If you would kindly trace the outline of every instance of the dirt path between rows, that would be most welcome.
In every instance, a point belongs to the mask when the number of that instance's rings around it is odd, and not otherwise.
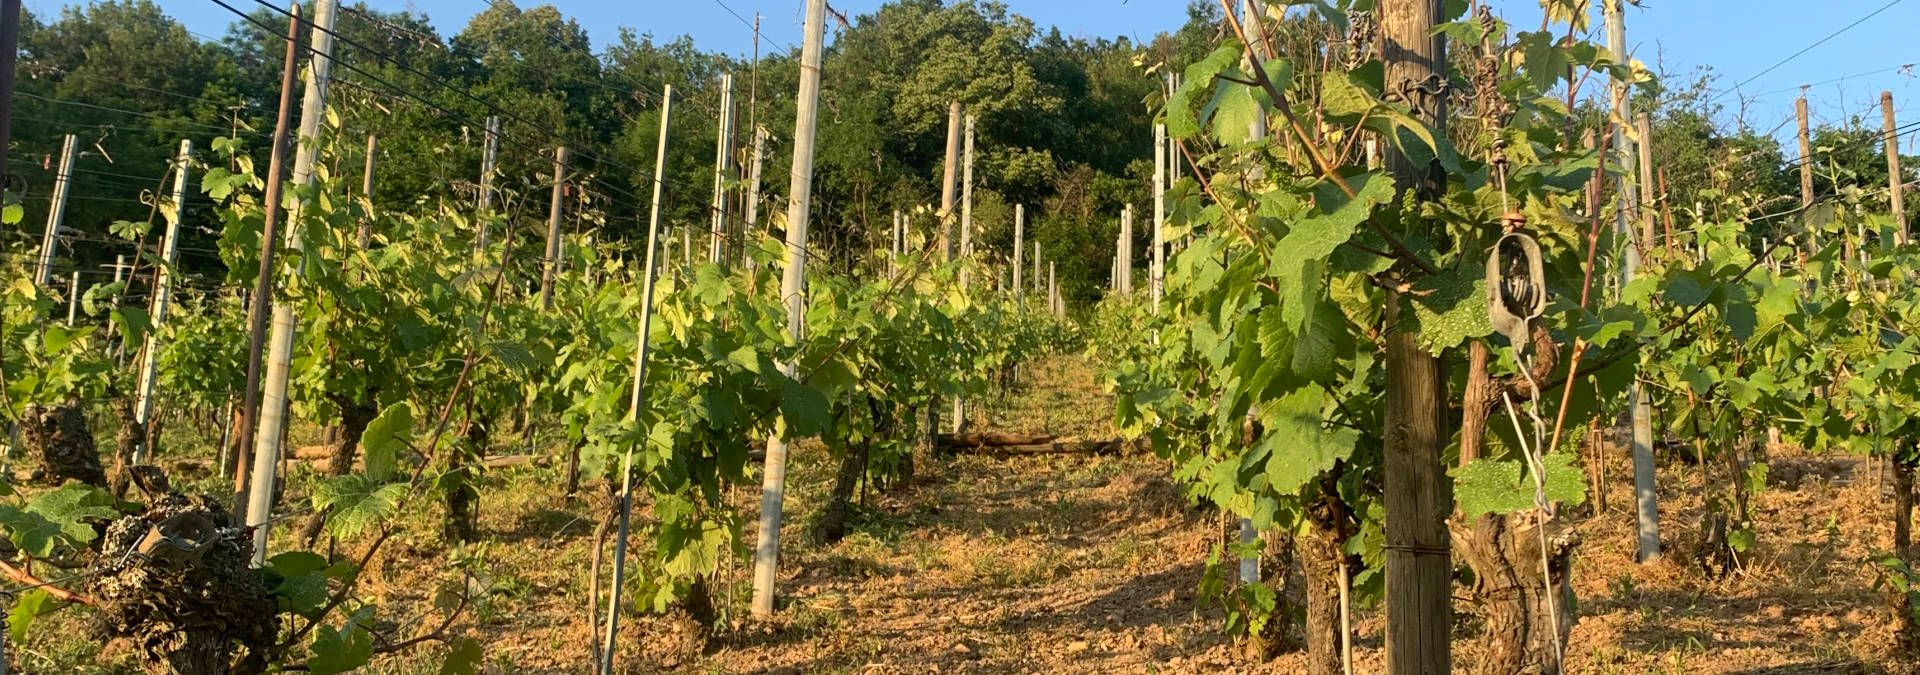
[[[627,673],[1298,673],[1303,669],[1297,653],[1249,664],[1224,632],[1222,611],[1195,598],[1207,558],[1229,525],[1217,511],[1188,505],[1164,461],[1149,454],[997,458],[973,455],[944,459],[909,490],[868,493],[847,539],[827,547],[807,540],[833,471],[820,447],[801,445],[790,474],[778,617],[770,623],[742,620],[748,588],[745,557],[729,565],[716,592],[728,623],[703,645],[683,618],[637,616],[624,622],[620,662]],[[1755,498],[1760,543],[1746,571],[1723,581],[1708,581],[1690,563],[1707,486],[1702,470],[1674,460],[1660,474],[1666,559],[1646,567],[1631,563],[1630,475],[1624,451],[1607,453],[1610,509],[1583,522],[1574,571],[1581,615],[1567,653],[1571,673],[1873,673],[1914,671],[1888,658],[1889,618],[1865,557],[1886,542],[1885,497],[1858,458],[1774,456],[1771,487]],[[390,616],[428,615],[433,586],[455,576],[447,562],[467,555],[486,594],[464,633],[485,643],[490,673],[584,673],[594,632],[585,619],[586,569],[593,515],[608,506],[602,496],[567,505],[550,470],[506,471],[488,488],[481,524],[494,543],[488,552],[451,553],[431,536],[399,538],[369,586]],[[1087,365],[1074,357],[1041,363],[1015,395],[973,407],[974,428],[1105,439],[1111,404]],[[1384,626],[1375,605],[1355,609],[1355,673],[1380,673]],[[1474,607],[1457,587],[1456,666],[1473,664]],[[438,655],[429,650],[377,662],[374,673],[437,673]],[[728,497],[741,509],[742,542],[752,542],[757,490],[740,488]],[[431,512],[408,531],[431,532]]]

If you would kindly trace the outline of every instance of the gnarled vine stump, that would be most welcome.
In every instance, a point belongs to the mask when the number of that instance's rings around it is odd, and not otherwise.
[[[53,406],[31,405],[26,409],[22,426],[26,443],[41,458],[45,479],[51,483],[58,484],[70,479],[105,488],[108,483],[93,434],[88,427],[82,408],[77,402]]]
[[[143,514],[123,517],[110,525],[92,569],[91,593],[98,602],[100,624],[109,637],[130,641],[148,673],[178,675],[212,675],[263,672],[275,657],[278,606],[258,571],[251,568],[251,535],[216,501],[210,497],[169,494],[155,499]]]
[[[1485,620],[1483,657],[1471,672],[1504,675],[1557,675],[1562,671],[1553,658],[1555,644],[1565,645],[1576,617],[1573,611],[1575,597],[1570,581],[1572,553],[1579,539],[1558,520],[1547,520],[1546,566],[1552,584],[1543,576],[1542,551],[1539,536],[1540,520],[1529,512],[1514,514],[1483,514],[1463,527],[1457,520],[1450,522],[1453,553],[1473,571],[1472,595],[1479,601]]]

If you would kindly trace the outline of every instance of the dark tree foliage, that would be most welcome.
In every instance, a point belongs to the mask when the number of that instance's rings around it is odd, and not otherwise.
[[[887,246],[891,211],[922,211],[913,226],[930,233],[943,162],[947,102],[958,100],[977,121],[974,222],[978,250],[1002,257],[1012,244],[1014,204],[1027,206],[1029,242],[1040,241],[1070,301],[1090,301],[1107,286],[1120,209],[1129,202],[1137,210],[1136,253],[1148,251],[1152,128],[1165,95],[1163,76],[1203,57],[1222,34],[1218,3],[1192,1],[1185,25],[1147,40],[1072,37],[1053,27],[1040,27],[996,1],[899,0],[834,27],[826,60],[811,237],[823,263],[852,268],[863,253]],[[686,37],[666,39],[628,30],[596,52],[583,26],[552,7],[493,2],[454,36],[441,36],[423,14],[377,10],[362,2],[341,8],[332,99],[346,147],[362,147],[368,134],[379,138],[373,202],[392,209],[425,203],[472,204],[476,198],[486,119],[501,116],[497,185],[503,210],[535,228],[547,211],[555,146],[571,151],[568,231],[602,229],[611,243],[636,237],[650,198],[662,87],[673,85],[675,100],[663,211],[668,227],[705,231],[710,215],[721,74],[734,75],[736,163],[745,169],[756,125],[768,131],[760,222],[778,227],[784,216],[798,54],[792,45],[763,41],[760,58],[704,51]],[[151,0],[110,0],[24,21],[12,166],[16,189],[25,189],[26,227],[3,236],[8,251],[28,251],[38,244],[63,133],[75,133],[81,151],[66,222],[78,235],[62,250],[58,269],[105,275],[101,265],[136,249],[111,234],[117,221],[160,222],[142,196],[161,191],[169,160],[182,137],[204,150],[215,137],[235,133],[263,167],[277,98],[286,16],[257,5],[221,37],[192,34]],[[1798,180],[1774,136],[1740,124],[1726,125],[1705,72],[1688,87],[1655,92],[1655,153],[1670,178],[1669,204],[1678,209],[1756,184],[1769,194],[1791,194]],[[1872,119],[1816,131],[1817,186],[1885,183]],[[183,260],[192,268],[215,274],[218,230],[191,196]],[[1275,24],[1272,38],[1282,50],[1326,28],[1311,12]],[[326,170],[357,185],[362,159],[349,152]]]

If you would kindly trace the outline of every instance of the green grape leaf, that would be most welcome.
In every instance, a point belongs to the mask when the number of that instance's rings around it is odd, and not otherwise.
[[[819,389],[823,395],[831,399],[852,391],[859,385],[861,378],[843,358],[833,358],[821,363],[807,378],[807,384]]]
[[[1616,339],[1634,328],[1633,321],[1607,321],[1594,328],[1587,341],[1594,346],[1603,348],[1609,345]]]
[[[1721,308],[1724,322],[1735,340],[1746,341],[1753,337],[1758,327],[1757,310],[1747,286],[1735,284],[1726,288],[1725,299]]]
[[[1255,97],[1253,88],[1246,86],[1221,87],[1213,101],[1214,117],[1211,126],[1215,139],[1223,145],[1231,147],[1247,143],[1251,138],[1251,126],[1266,113],[1259,99]]]
[[[757,351],[750,345],[743,345],[727,355],[727,361],[750,373],[761,374],[773,370],[771,362],[764,355]]]
[[[816,436],[833,425],[827,397],[818,389],[789,379],[783,386],[779,406],[790,437],[799,438]]]
[[[1349,199],[1337,192],[1317,198],[1319,210],[1294,222],[1288,232],[1275,247],[1267,274],[1286,283],[1297,281],[1308,263],[1328,259],[1339,245],[1351,239],[1356,229],[1370,217],[1376,208],[1393,200],[1394,188],[1391,179],[1380,173],[1369,173],[1347,179],[1350,187],[1355,189],[1356,197]],[[1294,297],[1314,294],[1297,289]]]
[[[1757,533],[1751,528],[1740,527],[1729,530],[1727,537],[1728,546],[1738,553],[1746,553],[1752,550],[1757,542]]]
[[[364,625],[372,619],[373,606],[368,606],[351,615],[340,628],[336,629],[326,626],[319,627],[310,646],[312,657],[308,663],[309,671],[317,675],[333,675],[354,671],[367,665],[370,661],[374,650],[373,637]]]
[[[17,645],[25,642],[29,629],[37,618],[62,608],[67,604],[54,599],[50,593],[44,589],[36,588],[20,594],[10,611],[7,618],[9,639]]]
[[[1273,404],[1259,416],[1265,428],[1260,443],[1268,453],[1265,473],[1271,488],[1279,494],[1294,494],[1321,473],[1331,469],[1337,461],[1350,457],[1361,436],[1357,431],[1344,427],[1328,427],[1323,412],[1328,402],[1328,396],[1323,388],[1310,386],[1293,391]]]
[[[1748,467],[1746,473],[1747,489],[1750,494],[1757,494],[1765,490],[1770,468],[1767,462],[1752,462]]]
[[[1672,274],[1662,290],[1662,296],[1666,301],[1684,307],[1689,307],[1708,301],[1715,282],[1696,271],[1686,270]]]
[[[1417,293],[1407,295],[1412,311],[1401,315],[1403,323],[1411,316],[1411,326],[1402,326],[1401,330],[1414,330],[1423,346],[1436,355],[1474,339],[1492,334],[1493,330],[1489,319],[1484,275],[1480,270],[1463,267],[1445,271],[1438,275],[1425,278],[1415,285]]]
[[[1799,310],[1799,293],[1792,285],[1783,283],[1766,283],[1759,298],[1754,304],[1756,318],[1755,333],[1766,334],[1782,324]]]
[[[110,520],[120,515],[113,507],[115,501],[108,493],[96,487],[79,483],[69,483],[57,489],[36,496],[23,508],[8,504],[0,506],[0,526],[6,529],[11,540],[18,549],[38,557],[51,557],[62,543],[77,547],[92,541],[98,536],[89,521]]]
[[[123,306],[112,309],[111,314],[125,344],[133,344],[144,340],[146,335],[152,328],[150,317],[146,310],[136,306]]]
[[[1205,58],[1187,67],[1180,87],[1176,89],[1167,105],[1166,120],[1169,134],[1175,138],[1191,138],[1201,132],[1202,116],[1196,114],[1195,103],[1201,92],[1211,92],[1218,86],[1245,86],[1232,83],[1215,83],[1215,76],[1221,72],[1233,67],[1239,60],[1245,48],[1236,40],[1228,40]]]
[[[1374,110],[1380,105],[1377,99],[1367,90],[1355,82],[1355,78],[1350,76],[1329,76],[1321,79],[1320,88],[1320,97],[1325,113],[1331,119],[1356,120]]]
[[[330,566],[325,558],[315,553],[303,551],[291,551],[269,557],[265,569],[286,578],[322,573]]]
[[[319,574],[308,574],[282,579],[270,588],[270,593],[276,597],[282,610],[303,616],[310,616],[325,606],[329,596],[326,577]]]
[[[389,406],[368,424],[362,435],[361,442],[365,459],[365,473],[368,478],[377,482],[391,481],[398,473],[398,459],[411,444],[413,422],[412,407],[409,402],[403,401]]]
[[[41,333],[41,349],[48,354],[54,354],[65,351],[74,338],[82,334],[81,331],[55,324],[46,326]]]
[[[539,361],[526,346],[520,343],[502,340],[490,343],[489,347],[495,357],[510,370],[515,373],[524,376],[535,372],[539,366]]]
[[[1535,488],[1521,461],[1480,459],[1454,470],[1454,490],[1458,506],[1463,515],[1470,519],[1486,513],[1515,513],[1535,507]],[[1585,501],[1585,480],[1569,453],[1553,453],[1542,458],[1546,469],[1546,496],[1549,501],[1577,505]]]
[[[353,537],[393,515],[399,500],[407,491],[404,483],[381,484],[362,474],[349,474],[324,481],[315,486],[312,498],[314,508],[328,513],[327,526],[334,535],[344,539]]]
[[[440,675],[477,675],[484,663],[484,652],[479,642],[470,638],[459,638],[451,641],[451,648],[439,671]]]
[[[686,579],[715,572],[730,538],[727,529],[722,523],[710,520],[700,520],[690,527],[675,523],[663,523],[659,531],[658,546],[665,558],[662,569],[673,578]]]
[[[305,616],[310,616],[324,606],[329,596],[326,571],[329,565],[324,557],[308,552],[296,551],[283,553],[272,557],[262,571],[268,582],[269,592],[276,597],[282,610]]]

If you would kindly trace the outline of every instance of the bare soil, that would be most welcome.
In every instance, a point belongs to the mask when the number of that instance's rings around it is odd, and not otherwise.
[[[1195,597],[1208,554],[1228,530],[1219,512],[1190,505],[1167,476],[1168,464],[1150,455],[992,458],[970,454],[943,461],[911,489],[867,493],[846,540],[822,548],[804,538],[834,471],[818,447],[801,447],[790,477],[779,614],[772,623],[745,620],[747,562],[736,561],[717,590],[724,625],[707,637],[682,616],[632,615],[623,623],[620,662],[626,673],[1295,673],[1303,668],[1299,654],[1251,664],[1222,629],[1222,612]],[[1694,565],[1705,481],[1701,470],[1673,457],[1659,476],[1665,557],[1645,566],[1632,563],[1631,489],[1625,456],[1608,453],[1608,508],[1582,522],[1575,565],[1580,617],[1567,650],[1574,673],[1920,673],[1890,657],[1890,617],[1866,557],[1890,541],[1889,502],[1865,460],[1780,453],[1771,459],[1773,485],[1754,499],[1759,545],[1739,573],[1713,582]],[[554,468],[524,467],[493,472],[483,488],[480,525],[488,543],[450,550],[438,537],[439,511],[429,506],[414,514],[364,582],[396,636],[412,635],[439,621],[432,599],[441,586],[469,584],[481,597],[457,630],[485,645],[489,673],[588,673],[587,565],[594,519],[608,504],[598,493],[568,504]],[[1030,387],[973,411],[974,428],[1104,438],[1110,403],[1080,359],[1062,357],[1025,374]],[[125,656],[98,657],[70,634],[36,630],[19,661],[30,672],[129,672]],[[1355,608],[1355,673],[1381,673],[1383,624],[1375,605]],[[433,646],[376,661],[373,673],[435,673],[444,649]],[[1460,590],[1456,604],[1456,663],[1463,668],[1473,662],[1474,608]],[[742,540],[751,541],[757,491],[740,490],[730,498],[744,509]]]

